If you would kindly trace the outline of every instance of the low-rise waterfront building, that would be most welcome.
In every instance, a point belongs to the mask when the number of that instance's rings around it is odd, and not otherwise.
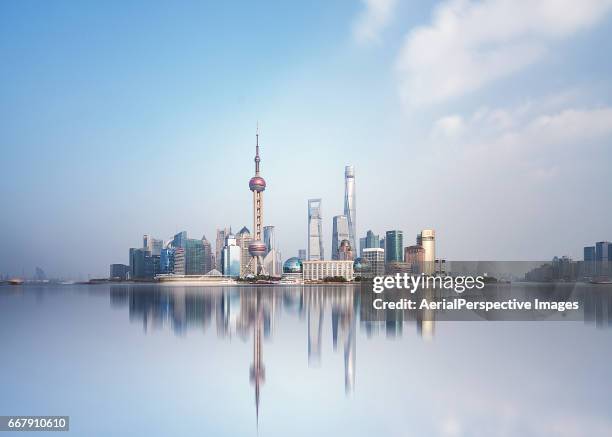
[[[312,281],[322,281],[326,278],[341,277],[348,281],[354,280],[353,260],[314,260],[310,261],[302,261],[303,271],[303,278],[305,282]]]

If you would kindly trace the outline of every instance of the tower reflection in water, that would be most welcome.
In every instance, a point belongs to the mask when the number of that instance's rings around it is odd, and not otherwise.
[[[266,376],[263,349],[263,339],[271,337],[281,313],[307,320],[308,330],[307,346],[309,367],[315,367],[321,364],[323,326],[326,313],[331,314],[333,350],[337,351],[340,344],[343,348],[345,390],[348,395],[355,389],[356,367],[356,331],[360,305],[358,288],[342,286],[266,287],[223,287],[213,288],[143,285],[112,285],[110,291],[110,302],[112,307],[129,307],[129,321],[141,321],[146,332],[168,326],[178,335],[183,335],[187,329],[198,328],[207,331],[214,321],[218,338],[231,338],[235,336],[253,343],[253,355],[249,370],[249,379],[254,389],[256,416],[259,420],[260,395]],[[359,325],[368,337],[384,334],[389,339],[402,336],[406,326],[413,325],[416,333],[424,339],[433,339],[439,312],[427,311],[399,311],[385,321],[360,321]],[[581,302],[584,320],[599,327],[612,327],[612,290],[572,287],[566,295]]]
[[[352,287],[309,286],[305,287],[224,287],[212,288],[144,285],[112,285],[110,291],[110,305],[116,308],[129,307],[129,321],[142,323],[145,333],[169,327],[178,335],[182,335],[189,329],[198,328],[208,332],[214,322],[217,337],[230,339],[235,336],[253,342],[253,356],[249,371],[249,378],[254,390],[256,415],[259,416],[260,394],[266,378],[263,348],[263,340],[271,336],[281,312],[307,321],[308,327],[307,347],[308,351],[308,365],[313,368],[321,365],[323,325],[325,315],[331,313],[333,350],[337,351],[340,344],[343,349],[345,393],[349,394],[355,389],[356,357],[356,335],[359,291]],[[386,327],[387,336],[401,335],[403,319],[391,322],[360,322],[369,337],[383,332],[382,327]]]

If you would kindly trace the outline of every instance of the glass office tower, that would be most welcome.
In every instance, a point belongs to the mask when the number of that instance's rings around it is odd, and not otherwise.
[[[324,254],[322,232],[322,217],[321,206],[322,200],[320,199],[308,199],[308,260],[324,260]]]

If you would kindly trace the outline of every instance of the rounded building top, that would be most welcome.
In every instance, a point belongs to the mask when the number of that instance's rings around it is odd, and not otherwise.
[[[262,177],[258,176],[255,176],[250,179],[249,183],[249,187],[251,191],[256,191],[260,192],[265,190],[266,186],[266,182],[265,181]]]
[[[286,260],[283,265],[283,273],[302,273],[302,262],[299,258],[295,257],[293,257]]]
[[[248,248],[250,255],[255,256],[262,256],[266,255],[267,249],[267,247],[265,243],[260,240],[256,240],[250,243]]]

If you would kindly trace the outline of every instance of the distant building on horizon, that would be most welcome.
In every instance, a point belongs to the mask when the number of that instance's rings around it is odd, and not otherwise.
[[[339,259],[339,253],[340,245],[343,240],[349,240],[349,225],[347,217],[344,215],[338,215],[333,217],[332,234],[332,249],[331,258],[334,260]]]
[[[324,260],[323,238],[322,233],[322,216],[321,205],[322,201],[319,197],[318,199],[308,199],[308,261]]]
[[[356,222],[356,204],[355,181],[355,173],[353,165],[347,165],[345,168],[345,185],[344,208],[344,216],[346,216],[348,224],[350,246],[355,252],[357,251]]]
[[[297,258],[301,261],[302,261],[306,260],[307,254],[307,250],[305,249],[299,249]]]

